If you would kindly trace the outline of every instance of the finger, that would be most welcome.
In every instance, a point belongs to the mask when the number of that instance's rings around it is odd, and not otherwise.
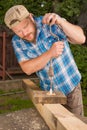
[[[56,23],[56,21],[57,17],[56,19],[57,15],[54,13],[50,13],[49,18],[48,16],[47,23],[51,25],[52,25]]]
[[[64,45],[64,42],[60,41],[55,42],[56,45]]]
[[[50,15],[50,13],[46,13],[48,14],[45,14],[43,18],[42,23],[47,24],[47,20]]]
[[[56,23],[57,17],[54,13],[51,17],[52,17],[51,20],[50,25],[52,25]]]
[[[56,23],[57,15],[54,13],[49,13],[45,14],[45,16],[43,18],[42,22],[46,24],[51,24],[51,25]]]
[[[47,18],[47,24],[52,24],[53,20],[53,14],[51,12]]]

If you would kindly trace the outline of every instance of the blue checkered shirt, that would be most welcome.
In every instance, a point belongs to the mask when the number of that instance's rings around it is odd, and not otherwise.
[[[52,59],[52,63],[54,72],[53,81],[53,85],[52,87],[54,91],[54,88],[57,92],[57,90],[61,91],[66,95],[68,94],[77,86],[81,79],[81,76],[76,65],[70,50],[69,44],[68,44],[66,36],[62,30],[56,25],[53,25],[52,28],[52,32],[58,36],[59,38],[59,40],[63,40],[64,42],[64,50],[62,54],[62,55],[57,58]],[[36,18],[34,18],[36,23],[37,29],[36,44],[34,44],[20,38],[16,35],[12,38],[12,42],[15,53],[18,60],[18,62],[19,62],[32,59],[33,58],[35,58],[39,56],[43,53],[50,49],[50,48],[57,40],[55,37],[50,34],[50,30],[49,25],[43,24],[42,23],[42,16],[41,16]],[[51,82],[48,73],[50,65],[50,61],[49,61],[44,68],[35,73],[37,74],[37,75],[40,79],[40,85],[42,90],[49,90],[50,88]]]

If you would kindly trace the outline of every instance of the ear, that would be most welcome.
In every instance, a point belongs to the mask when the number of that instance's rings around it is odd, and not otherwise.
[[[33,14],[31,13],[29,13],[29,18],[34,22]]]

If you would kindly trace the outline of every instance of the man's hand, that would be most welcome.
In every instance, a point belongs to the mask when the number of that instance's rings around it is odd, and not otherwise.
[[[63,41],[57,41],[59,42],[55,42],[50,49],[49,52],[51,56],[51,58],[55,58],[60,56],[62,53],[64,48],[64,44]]]
[[[69,42],[75,44],[83,44],[85,42],[86,38],[83,31],[81,27],[73,24],[69,22],[63,18],[58,15],[54,13],[46,13],[43,18],[42,22],[44,23],[42,24],[48,24],[52,25],[55,24],[59,26],[61,29],[62,27],[62,29],[67,37]]]
[[[60,16],[54,13],[46,13],[43,18],[42,22],[45,24],[50,24],[51,25],[55,24],[59,24],[59,26],[62,19]]]

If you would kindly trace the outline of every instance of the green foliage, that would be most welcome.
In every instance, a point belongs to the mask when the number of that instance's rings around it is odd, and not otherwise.
[[[23,4],[27,9],[35,15],[37,16],[42,15],[43,15],[48,12],[53,12],[53,11],[57,13],[63,17],[64,17],[68,20],[74,22],[74,21],[76,22],[77,21],[77,17],[80,15],[81,11],[81,10],[86,9],[87,11],[87,8],[84,6],[87,5],[87,0],[64,0],[61,2],[60,2],[56,0],[55,1],[49,0],[0,0],[0,24],[2,24],[5,22],[3,21],[5,13],[11,6],[19,4]]]
[[[25,6],[29,11],[35,15],[40,16],[38,15],[42,15],[48,12],[51,12],[52,6],[52,1],[50,0],[48,0],[48,2],[45,0],[36,0],[38,1],[34,0],[0,0],[0,24],[3,24],[4,23],[4,19],[3,21],[5,13],[10,7],[14,5],[21,4]]]
[[[36,0],[38,1],[34,0],[26,0],[22,3],[25,5],[26,5],[26,6],[29,10],[31,12],[37,16],[42,15],[46,13],[51,11],[52,3],[52,1],[50,0],[49,1],[48,3],[46,0],[41,1],[43,0]]]
[[[87,47],[80,45],[70,45],[72,52],[74,56],[74,58],[78,67],[80,72],[81,72],[82,77],[81,84],[83,90],[83,94],[86,94],[87,96]]]
[[[87,118],[87,93],[84,97],[83,95],[83,100],[84,110],[84,114]]]
[[[64,1],[57,4],[56,11],[58,13],[63,17],[64,17],[70,21],[74,20],[74,16],[75,18],[78,17],[80,15],[81,5],[82,1],[80,0],[64,0]],[[73,19],[72,20],[72,18],[73,18]]]

